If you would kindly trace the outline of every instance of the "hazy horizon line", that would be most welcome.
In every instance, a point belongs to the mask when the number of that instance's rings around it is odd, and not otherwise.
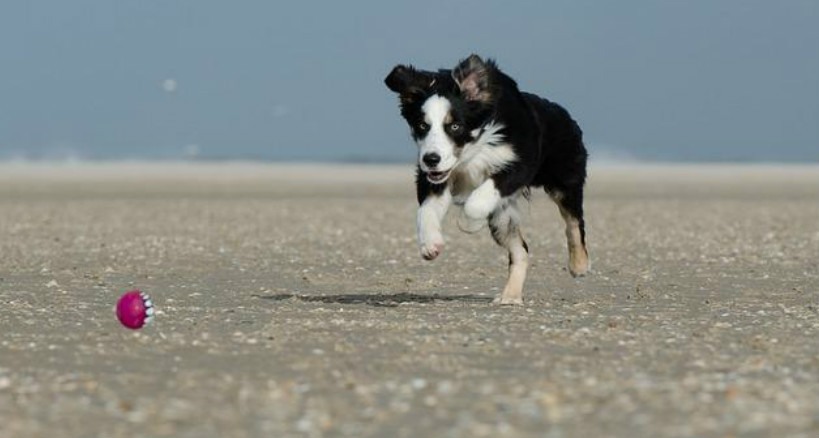
[[[383,157],[370,158],[356,157],[325,158],[283,157],[279,158],[246,156],[226,156],[224,157],[94,157],[89,158],[71,157],[0,157],[0,164],[33,164],[56,165],[91,164],[215,164],[224,163],[275,164],[347,164],[398,165],[402,164],[411,165],[416,164],[414,159]],[[649,165],[664,164],[715,164],[780,165],[819,165],[819,158],[814,160],[772,160],[728,158],[722,159],[648,159],[631,157],[627,158],[614,158],[610,157],[596,158],[592,155],[589,160],[589,164],[645,164]]]

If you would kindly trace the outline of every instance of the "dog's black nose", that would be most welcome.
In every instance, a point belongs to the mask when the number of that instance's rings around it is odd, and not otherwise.
[[[439,154],[435,153],[426,153],[422,158],[423,163],[427,165],[428,167],[433,168],[437,166],[440,162],[441,161],[441,157]]]

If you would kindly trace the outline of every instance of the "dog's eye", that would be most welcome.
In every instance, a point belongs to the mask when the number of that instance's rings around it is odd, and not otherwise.
[[[417,129],[420,131],[426,131],[429,129],[429,125],[427,123],[423,122],[419,122],[417,125]]]
[[[461,127],[461,125],[457,123],[453,123],[449,125],[449,127],[450,131],[455,132],[456,132],[460,131]]]

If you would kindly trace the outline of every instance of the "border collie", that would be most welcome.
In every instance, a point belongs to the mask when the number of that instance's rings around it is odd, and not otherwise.
[[[417,228],[421,254],[424,259],[433,260],[442,253],[444,242],[441,231],[442,220],[452,203],[464,207],[457,224],[464,232],[477,232],[487,224],[494,240],[509,252],[509,276],[505,287],[495,303],[518,305],[523,304],[522,291],[528,266],[529,249],[520,231],[519,203],[521,196],[528,199],[530,187],[542,187],[557,205],[565,222],[569,257],[568,269],[573,276],[582,276],[589,270],[589,260],[586,248],[583,212],[583,189],[586,176],[587,153],[582,140],[582,131],[564,108],[541,97],[520,91],[515,81],[500,70],[494,62],[473,54],[451,70],[426,71],[398,64],[385,79],[386,86],[399,95],[401,113],[409,125],[419,151],[416,177],[417,197],[420,206],[417,213]]]

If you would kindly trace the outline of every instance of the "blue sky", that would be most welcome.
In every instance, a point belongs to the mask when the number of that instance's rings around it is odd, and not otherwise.
[[[600,158],[678,161],[819,161],[819,2],[812,0],[763,1],[759,0],[659,0],[608,2],[575,1],[421,0],[409,2],[355,1],[348,2],[168,0],[4,0],[0,8],[0,158],[176,158],[180,157],[309,160],[412,160],[415,150],[397,110],[397,101],[381,81],[395,63],[411,63],[424,68],[450,67],[472,51],[493,58],[526,89],[564,104],[581,123],[592,155]]]

